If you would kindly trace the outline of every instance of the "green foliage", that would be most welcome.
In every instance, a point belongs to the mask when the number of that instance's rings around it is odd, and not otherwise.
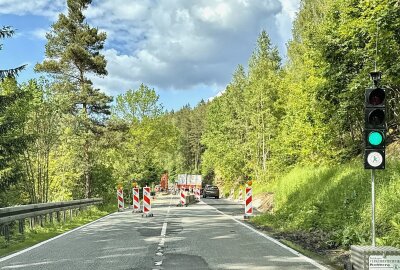
[[[52,95],[50,82],[42,79],[39,81],[35,80],[31,80],[27,83],[22,84],[21,88],[32,97],[23,104],[26,113],[26,117],[24,129],[24,133],[32,139],[31,143],[24,149],[22,157],[25,177],[24,185],[24,189],[29,196],[29,203],[47,202],[49,198],[49,189],[50,185],[49,170],[51,152],[58,142],[59,138],[60,128],[59,122],[61,119],[61,113],[59,107],[59,102],[54,95]]]
[[[161,175],[164,171],[172,171],[174,166],[177,149],[177,131],[170,118],[163,111],[162,105],[158,101],[159,98],[153,89],[141,84],[137,90],[129,90],[124,94],[118,96],[116,100],[117,102],[113,110],[113,114],[108,124],[111,127],[117,127],[106,135],[106,142],[108,149],[102,153],[107,157],[104,161],[106,167],[111,170],[115,184],[120,183],[129,190],[134,179],[143,187],[145,183],[149,183],[159,182]]]
[[[117,117],[122,119],[128,123],[133,125],[141,121],[146,118],[153,118],[162,114],[162,106],[158,103],[159,97],[156,93],[154,89],[151,89],[143,84],[141,84],[137,90],[129,90],[122,94],[117,96],[116,100],[116,104],[114,108],[114,113]]]
[[[0,185],[1,189],[0,193],[5,193],[6,195],[9,187],[18,183],[23,177],[21,165],[18,161],[20,156],[30,141],[32,139],[23,132],[26,119],[26,111],[24,107],[29,98],[29,94],[21,90],[14,79],[6,78],[0,84],[0,135]],[[0,200],[0,207],[8,204],[7,200]]]
[[[346,165],[326,166],[315,167],[311,166],[299,166],[295,168],[274,183],[269,184],[268,190],[274,192],[274,212],[254,219],[256,223],[267,225],[286,231],[323,231],[330,234],[330,243],[334,246],[342,246],[347,248],[354,244],[368,244],[370,240],[371,208],[371,195],[370,172],[364,170],[360,165],[362,161],[358,160]],[[398,176],[398,169],[400,165],[399,161],[389,161],[388,170],[376,174],[376,209],[377,235],[380,243],[399,246],[398,238],[399,230],[399,215],[395,214],[400,206],[400,201],[398,191],[400,180]]]
[[[202,100],[195,108],[191,109],[188,105],[183,107],[182,109],[175,113],[171,113],[169,116],[173,124],[176,126],[178,134],[178,158],[175,166],[179,173],[187,173],[200,174],[202,167],[202,155],[204,151],[204,146],[201,140],[205,129],[205,117],[207,109],[207,106]]]
[[[202,141],[206,148],[203,159],[205,166],[204,174],[214,169],[217,179],[225,185],[242,184],[246,175],[264,181],[273,175],[277,171],[274,167],[274,158],[278,155],[273,145],[278,131],[278,122],[282,115],[279,99],[280,73],[280,59],[276,48],[272,47],[267,33],[263,30],[258,39],[256,48],[249,63],[249,75],[245,74],[243,66],[239,66],[234,75],[232,81],[221,96],[214,99],[209,106],[207,113],[205,129]]]

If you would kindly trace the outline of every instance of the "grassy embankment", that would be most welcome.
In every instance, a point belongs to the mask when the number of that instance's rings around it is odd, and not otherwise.
[[[371,244],[370,232],[371,228],[371,170],[364,170],[361,159],[344,165],[309,167],[300,166],[295,168],[275,182],[260,186],[255,183],[254,190],[255,194],[263,192],[274,192],[274,204],[273,213],[266,214],[256,217],[252,220],[255,224],[270,230],[274,235],[298,244],[305,248],[324,255],[326,251],[340,249],[348,249],[351,244]],[[377,171],[375,187],[376,193],[376,228],[378,245],[388,245],[400,247],[400,161],[387,161],[386,165],[387,169],[383,171]]]
[[[4,237],[0,237],[0,257],[4,256],[34,245],[41,242],[83,225],[98,219],[115,211],[115,205],[108,205],[99,207],[93,206],[89,207],[71,220],[68,216],[66,223],[60,222],[61,223],[54,222],[53,224],[47,223],[44,227],[36,226],[31,230],[27,224],[24,234],[20,234],[18,231],[18,226],[14,226],[11,232],[12,234],[9,242],[5,241]]]

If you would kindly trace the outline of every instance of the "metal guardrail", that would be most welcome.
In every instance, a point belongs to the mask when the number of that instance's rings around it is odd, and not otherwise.
[[[93,198],[91,199],[87,199],[67,201],[50,203],[45,203],[25,205],[8,207],[4,208],[0,208],[0,222],[1,234],[5,236],[8,241],[9,235],[9,224],[15,221],[19,221],[19,232],[23,233],[24,229],[25,219],[27,218],[31,218],[31,228],[35,222],[35,219],[40,218],[40,223],[43,227],[43,216],[46,220],[48,214],[51,223],[53,220],[53,213],[56,213],[56,218],[59,223],[61,219],[60,211],[64,211],[64,223],[66,219],[66,210],[70,210],[70,216],[72,219],[72,210],[74,209],[83,208],[92,205],[101,204],[104,200],[101,198]]]
[[[49,214],[55,212],[72,209],[98,204],[102,203],[103,199],[99,198],[94,198],[92,199],[86,199],[69,201],[49,203],[45,203],[25,205],[9,207],[4,208],[0,208],[0,224],[5,224],[9,223],[13,221],[36,216]]]

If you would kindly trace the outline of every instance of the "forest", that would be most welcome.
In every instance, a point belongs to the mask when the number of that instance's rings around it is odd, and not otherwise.
[[[1,71],[0,96],[0,207],[13,205],[96,197],[114,202],[116,186],[121,183],[127,191],[134,180],[140,184],[158,182],[162,173],[167,172],[172,180],[179,173],[202,174],[204,182],[213,182],[223,188],[238,187],[251,178],[260,191],[279,187],[298,168],[319,168],[347,166],[361,170],[363,165],[364,90],[372,84],[368,74],[376,68],[383,73],[382,84],[386,88],[387,125],[386,144],[393,150],[388,152],[388,173],[393,181],[400,181],[396,173],[400,166],[397,162],[399,154],[396,144],[399,134],[400,46],[400,2],[396,0],[303,0],[292,28],[292,39],[287,45],[287,56],[282,59],[266,31],[260,32],[247,66],[238,65],[230,82],[219,96],[192,107],[188,105],[177,111],[168,111],[164,109],[155,90],[143,83],[136,89],[124,89],[124,93],[113,98],[93,86],[89,76],[107,76],[106,58],[101,54],[107,35],[87,23],[82,12],[91,1],[68,1],[68,14],[61,14],[46,36],[45,59],[34,68],[43,77],[20,83],[17,76],[24,67]],[[0,29],[0,39],[12,38],[14,31],[12,27],[5,26]],[[400,207],[400,198],[391,203]],[[315,224],[302,225],[306,228],[320,226]],[[0,47],[3,53],[7,53],[7,47]],[[315,174],[310,181],[320,179]],[[382,232],[389,230],[385,224]],[[344,245],[346,239],[337,242]],[[368,193],[368,182],[364,192]]]

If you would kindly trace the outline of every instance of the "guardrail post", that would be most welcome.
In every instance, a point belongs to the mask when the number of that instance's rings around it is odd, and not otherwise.
[[[6,224],[4,227],[4,235],[7,242],[9,242],[10,238],[9,224]]]
[[[25,233],[24,232],[25,219],[20,219],[19,222],[19,233],[21,234]]]
[[[73,220],[73,209],[70,209],[70,219]]]
[[[49,220],[52,225],[53,223],[53,212],[49,213]]]
[[[66,223],[66,210],[64,210],[63,213],[63,223]]]
[[[58,210],[56,213],[56,218],[58,223],[62,222],[61,221],[60,213]]]
[[[44,227],[43,216],[41,215],[39,216],[40,226],[43,227]]]

